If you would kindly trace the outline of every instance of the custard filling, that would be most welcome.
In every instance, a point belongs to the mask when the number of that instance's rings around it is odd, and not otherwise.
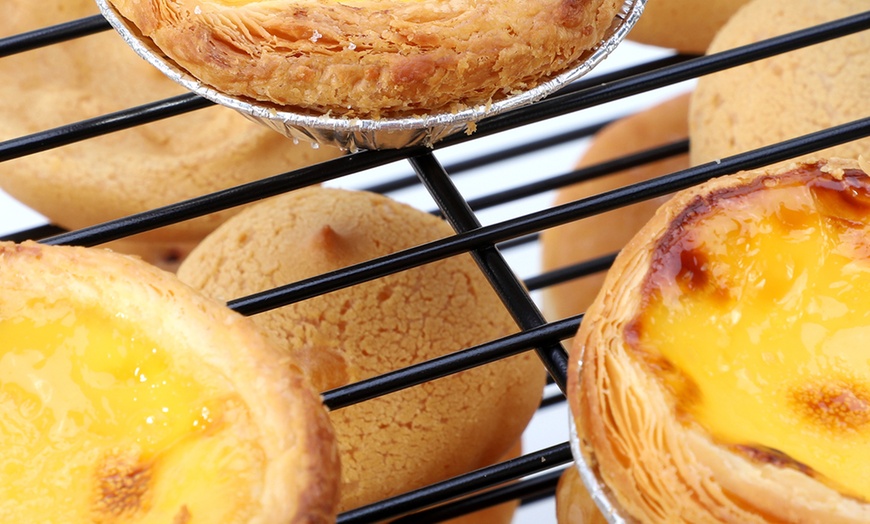
[[[724,190],[693,202],[656,245],[652,267],[644,282],[644,309],[625,330],[628,342],[675,396],[678,414],[685,423],[697,422],[719,441],[770,463],[789,465],[814,476],[843,493],[864,500],[870,500],[870,326],[870,202],[867,176],[854,170],[836,178],[817,169],[803,169],[779,178],[758,179],[747,187]]]
[[[102,310],[77,307],[68,302],[33,299],[22,310],[4,311],[0,326],[0,447],[4,450],[0,476],[0,514],[18,522],[239,522],[252,512],[251,495],[258,490],[263,467],[261,453],[252,434],[238,431],[250,416],[237,395],[223,384],[221,376],[211,371],[180,369],[171,355],[176,348],[158,346],[121,315],[113,316]]]

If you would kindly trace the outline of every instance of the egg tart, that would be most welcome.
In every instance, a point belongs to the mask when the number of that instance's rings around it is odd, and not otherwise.
[[[575,66],[610,30],[624,2],[615,0],[476,0],[472,1],[410,0],[109,0],[119,13],[184,70],[221,93],[318,113],[363,118],[376,118],[452,112],[532,88]]]
[[[870,338],[870,180],[867,166],[853,160],[810,160],[774,169],[736,173],[681,192],[664,205],[620,254],[588,312],[571,349],[568,396],[577,432],[577,458],[596,471],[628,518],[643,522],[867,522],[870,518],[870,359],[865,345]]]
[[[131,522],[200,523],[248,523],[333,522],[336,514],[338,462],[332,429],[318,396],[294,364],[266,341],[249,320],[198,294],[169,274],[134,258],[99,249],[0,243],[0,445],[4,454],[0,469],[0,515],[4,522],[109,523]]]

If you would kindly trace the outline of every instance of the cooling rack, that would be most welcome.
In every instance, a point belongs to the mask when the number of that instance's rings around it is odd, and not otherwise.
[[[36,239],[49,244],[95,245],[317,183],[379,191],[442,215],[457,231],[454,236],[340,270],[230,301],[229,306],[247,316],[463,252],[471,253],[520,326],[521,333],[471,348],[456,348],[456,353],[323,393],[324,403],[334,410],[524,351],[536,351],[552,376],[540,408],[524,438],[524,456],[341,514],[338,522],[353,523],[393,519],[399,522],[434,522],[509,500],[522,500],[516,522],[555,522],[551,499],[558,478],[571,461],[563,389],[566,372],[566,355],[562,344],[578,328],[583,315],[546,323],[537,305],[539,289],[608,268],[614,254],[542,274],[537,266],[537,234],[544,229],[682,189],[713,177],[776,162],[870,135],[870,103],[867,118],[555,207],[548,206],[553,189],[688,151],[685,140],[579,170],[571,168],[589,136],[612,120],[661,99],[706,74],[870,28],[869,12],[722,53],[701,57],[683,56],[626,42],[591,75],[537,104],[482,121],[473,135],[455,134],[429,148],[417,146],[399,150],[358,152],[323,163],[77,231],[64,231],[0,194],[0,229],[8,240]],[[206,107],[212,103],[192,94],[178,96],[0,143],[0,162]],[[0,39],[0,58],[110,29],[101,16],[95,16]]]

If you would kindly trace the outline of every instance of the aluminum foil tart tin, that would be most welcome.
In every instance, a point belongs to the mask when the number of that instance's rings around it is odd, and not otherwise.
[[[610,490],[600,476],[597,468],[586,460],[580,449],[580,443],[573,415],[569,412],[570,445],[574,461],[574,467],[578,468],[579,475],[590,496],[609,524],[636,524],[636,520],[627,514],[614,498]]]
[[[337,146],[351,152],[361,149],[394,149],[420,144],[430,146],[448,135],[461,131],[473,132],[475,123],[485,118],[534,103],[585,75],[612,52],[625,37],[640,16],[647,0],[626,0],[606,36],[596,49],[590,50],[580,64],[568,71],[528,91],[454,113],[397,118],[371,119],[346,118],[291,111],[279,106],[221,93],[197,80],[171,60],[134,26],[121,16],[107,0],[95,0],[102,14],[133,50],[172,80],[193,92],[216,103],[236,110],[250,119],[274,129],[292,139]]]

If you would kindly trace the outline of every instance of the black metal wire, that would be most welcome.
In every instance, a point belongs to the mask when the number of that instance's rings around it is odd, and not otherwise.
[[[477,168],[490,165],[496,162],[502,162],[533,152],[591,136],[614,120],[609,120],[602,122],[557,134],[552,136],[504,148],[485,154],[476,156],[470,159],[446,165],[445,169],[453,176]],[[401,176],[395,179],[365,188],[366,191],[377,193],[388,193],[414,186],[421,183],[416,175]]]
[[[39,240],[51,236],[67,232],[66,230],[57,226],[50,224],[38,226],[28,229],[4,235],[0,239],[4,241],[9,241],[19,243],[28,240]]]
[[[565,442],[542,450],[531,452],[526,455],[468,473],[394,497],[342,513],[338,516],[337,523],[344,524],[369,523],[395,518],[420,509],[441,504],[466,494],[488,489],[520,478],[545,471],[572,461],[572,457],[569,444]]]
[[[159,208],[48,238],[42,241],[48,244],[71,244],[91,246],[205,215],[216,211],[258,201],[265,198],[327,181],[360,171],[385,165],[404,158],[410,153],[406,150],[362,152],[337,158],[289,172]],[[421,152],[426,148],[414,148]]]
[[[468,199],[468,205],[476,211],[515,201],[524,198],[567,186],[576,183],[602,177],[623,170],[682,154],[687,153],[689,145],[688,139],[659,146],[576,170],[563,175],[549,177],[539,180],[535,180],[517,187],[495,192],[476,198]]]
[[[440,522],[500,504],[514,500],[532,501],[544,496],[552,496],[559,481],[566,468],[561,468],[556,470],[493,489],[430,509],[414,513],[394,520],[392,524],[424,524]]]
[[[327,408],[335,410],[414,386],[524,352],[536,346],[563,340],[573,335],[577,330],[582,320],[582,314],[540,326],[420,363],[402,368],[330,390],[322,393],[322,399]]]
[[[617,253],[612,253],[546,272],[536,276],[526,279],[525,284],[529,291],[541,289],[595,273],[607,270],[612,265]]]
[[[88,17],[34,30],[29,32],[11,36],[0,39],[0,57],[8,56],[46,46],[104,31],[112,28],[102,15]]]
[[[493,243],[477,246],[470,253],[518,325],[525,330],[535,328],[546,324],[545,318],[501,254]],[[446,172],[431,152],[409,159],[424,185],[435,200],[442,213],[457,233],[469,232],[480,229],[481,225],[466,201],[453,184]],[[558,341],[536,347],[536,351],[550,375],[564,392],[567,375],[567,353]]]
[[[186,94],[112,113],[5,141],[0,143],[0,162],[36,153],[126,129],[131,127],[156,121],[214,105],[211,101],[195,95]]]

